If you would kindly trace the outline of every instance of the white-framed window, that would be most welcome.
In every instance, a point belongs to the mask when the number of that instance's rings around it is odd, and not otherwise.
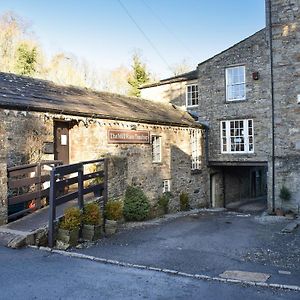
[[[170,192],[171,190],[171,181],[170,179],[166,179],[164,180],[163,181],[163,193]]]
[[[186,105],[187,107],[198,106],[199,101],[199,97],[198,84],[194,83],[196,84],[190,84],[186,86]]]
[[[191,157],[192,167],[191,165],[192,170],[196,170],[200,169],[201,161],[201,148],[200,139],[201,135],[199,130],[193,130],[191,134]]]
[[[162,159],[161,150],[161,140],[162,140],[161,136],[152,136],[152,162],[155,163],[160,163]]]
[[[246,100],[246,81],[245,70],[245,66],[235,66],[237,67],[232,67],[226,68],[226,101]]]
[[[246,119],[242,120],[233,120],[221,121],[220,129],[221,131],[221,153],[254,153],[254,141],[253,120],[251,119]]]

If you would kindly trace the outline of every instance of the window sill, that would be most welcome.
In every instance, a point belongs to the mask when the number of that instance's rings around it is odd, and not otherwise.
[[[199,107],[199,104],[195,105],[186,105],[186,107],[187,109],[191,108],[195,108]]]
[[[202,170],[200,169],[194,169],[192,170],[191,171],[191,175],[193,175],[202,174]]]
[[[221,152],[221,154],[243,154],[247,155],[250,154],[254,154],[254,152]]]
[[[227,100],[226,98],[225,103],[231,103],[246,102],[247,101],[246,97],[245,99],[239,99]]]

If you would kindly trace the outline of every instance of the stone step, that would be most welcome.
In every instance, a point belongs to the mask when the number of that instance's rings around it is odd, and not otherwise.
[[[47,227],[40,228],[30,232],[26,231],[15,230],[4,227],[0,227],[0,243],[1,245],[16,249],[19,248],[30,245],[45,246],[47,245],[47,237],[48,231]]]

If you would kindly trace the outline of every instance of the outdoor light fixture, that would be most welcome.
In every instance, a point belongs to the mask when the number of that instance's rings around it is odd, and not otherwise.
[[[259,80],[259,72],[253,72],[252,75],[253,80]]]

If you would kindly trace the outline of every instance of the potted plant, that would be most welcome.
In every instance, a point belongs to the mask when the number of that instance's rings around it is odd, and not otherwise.
[[[105,232],[107,235],[111,235],[115,233],[117,229],[117,224],[123,220],[123,202],[119,200],[110,200],[106,203],[105,210],[106,221],[105,224]]]
[[[180,211],[188,211],[190,208],[189,201],[189,197],[187,193],[183,192],[180,195]]]
[[[280,190],[279,198],[280,197],[282,201],[283,202],[288,202],[291,198],[291,193],[289,189],[284,185],[283,185]],[[276,210],[276,214],[283,215],[281,216],[286,215],[287,217],[287,214],[289,218],[293,218],[293,215],[288,212],[286,214],[285,212],[282,207],[281,210],[281,214],[279,214],[278,210]]]
[[[161,215],[166,214],[169,212],[169,205],[171,194],[170,192],[166,192],[158,199],[158,203],[159,211],[161,211]]]
[[[98,240],[101,237],[102,227],[103,222],[101,214],[99,205],[95,202],[92,202],[85,205],[83,210],[82,221],[83,226],[82,227],[82,236],[83,240],[90,241]]]
[[[65,210],[63,219],[59,223],[57,235],[57,242],[63,243],[65,246],[64,248],[72,247],[77,245],[79,237],[79,233],[81,222],[81,214],[79,208],[74,207],[70,207]]]

